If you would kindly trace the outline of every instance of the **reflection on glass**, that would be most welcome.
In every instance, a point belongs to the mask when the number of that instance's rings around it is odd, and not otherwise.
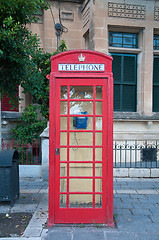
[[[60,104],[60,114],[67,114],[67,102],[65,101],[61,101]]]
[[[95,197],[95,208],[102,208],[102,195],[100,194],[96,194]]]
[[[69,166],[69,176],[87,176],[92,177],[93,175],[93,164],[91,163],[70,163]]]
[[[65,163],[60,163],[60,176],[67,176],[67,164]]]
[[[102,145],[102,133],[95,133],[95,145]]]
[[[87,114],[93,114],[93,102],[86,102],[78,101],[76,102],[70,102],[70,114],[81,114],[81,112],[85,112],[86,110]]]
[[[98,99],[102,99],[102,86],[96,86],[95,94],[95,98]]]
[[[67,195],[65,194],[60,194],[60,208],[66,208],[67,206]]]
[[[88,117],[87,120],[87,128],[85,129],[89,130],[93,130],[93,118],[92,117]],[[70,117],[70,130],[74,130],[75,128],[73,125],[73,117]],[[81,128],[80,130],[82,130]],[[84,130],[84,129],[83,128],[83,130]]]
[[[60,161],[67,161],[67,148],[60,148]]]
[[[69,182],[69,192],[92,192],[93,186],[93,179],[70,179]]]
[[[102,130],[102,117],[96,117],[95,120],[95,130]]]
[[[70,86],[70,98],[73,99],[92,99],[93,97],[93,86]]]
[[[102,161],[102,148],[95,148],[95,160],[98,161]]]
[[[102,102],[95,102],[95,114],[102,114]]]
[[[102,192],[102,179],[95,179],[95,192]]]
[[[70,141],[70,145],[79,146],[92,146],[93,144],[93,133],[83,132],[70,132],[70,136],[69,141]]]
[[[67,179],[60,179],[60,192],[66,192],[67,190]]]
[[[69,151],[69,156],[70,154],[69,159],[71,161],[93,161],[93,148],[70,148]]]
[[[60,145],[67,145],[67,133],[65,132],[61,132],[60,135]]]
[[[96,163],[95,166],[95,176],[102,176],[102,163]]]
[[[67,99],[67,86],[61,86],[60,89],[60,98],[63,99]]]
[[[93,206],[93,195],[91,194],[70,194],[69,197],[69,207],[72,208],[92,208]]]
[[[61,117],[60,120],[60,130],[67,130],[67,117]]]

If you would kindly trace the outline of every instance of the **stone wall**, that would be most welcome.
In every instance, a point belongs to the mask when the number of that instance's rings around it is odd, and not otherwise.
[[[2,139],[10,139],[12,138],[11,133],[11,129],[15,127],[18,122],[18,120],[21,116],[21,113],[17,112],[1,112],[1,135]]]

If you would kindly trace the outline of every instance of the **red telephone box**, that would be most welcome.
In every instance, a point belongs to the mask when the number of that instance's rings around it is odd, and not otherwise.
[[[112,63],[112,57],[99,52],[95,52],[90,50],[77,50],[73,51],[69,51],[56,55],[51,58],[50,93],[50,119],[49,130],[50,134],[49,151],[50,160],[49,164],[49,217],[48,226],[61,223],[102,223],[113,227],[113,86]]]

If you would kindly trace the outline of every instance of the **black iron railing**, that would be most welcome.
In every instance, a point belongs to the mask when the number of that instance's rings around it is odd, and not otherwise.
[[[32,143],[25,143],[24,145],[23,141],[23,139],[21,143],[20,143],[14,140],[15,139],[7,140],[2,139],[2,150],[12,150],[16,149],[18,151],[19,155],[19,164],[22,165],[40,165],[41,163],[41,145],[40,140],[35,140],[37,141],[32,140]]]
[[[115,140],[113,144],[113,167],[116,168],[159,168],[159,142],[157,141],[127,141]]]

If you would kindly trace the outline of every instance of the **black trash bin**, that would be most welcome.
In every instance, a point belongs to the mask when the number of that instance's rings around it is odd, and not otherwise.
[[[17,151],[15,150],[5,150],[0,152],[0,201],[8,201],[11,203],[12,207],[14,203],[17,198],[19,198],[19,155]]]

